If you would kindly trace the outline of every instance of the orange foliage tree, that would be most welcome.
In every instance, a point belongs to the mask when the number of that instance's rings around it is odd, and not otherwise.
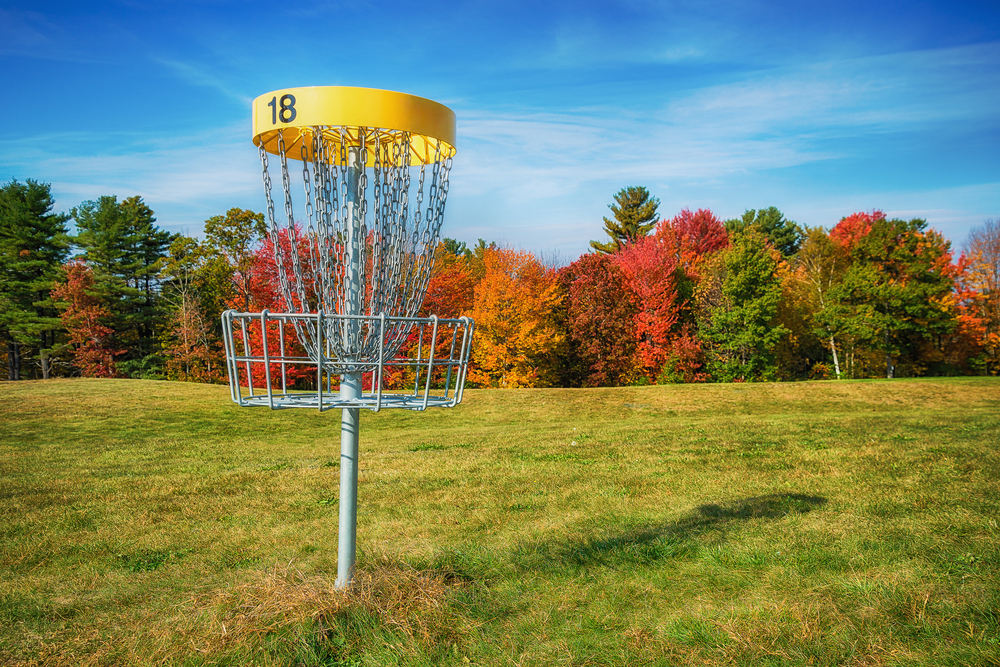
[[[875,209],[871,213],[863,212],[857,212],[843,218],[830,230],[829,238],[846,251],[850,251],[858,242],[869,234],[876,223],[886,220],[886,214],[880,210]]]
[[[477,281],[467,256],[450,250],[442,241],[436,249],[433,271],[429,280],[426,294],[418,317],[428,317],[435,315],[441,319],[455,319],[467,314],[473,309],[474,291]],[[412,387],[416,371],[410,367],[387,367],[383,379],[383,387],[390,389],[399,389]],[[397,353],[397,357],[415,359],[419,350],[426,355],[427,340],[419,340],[421,333],[419,327],[414,327]],[[450,354],[451,338],[439,330],[437,344],[433,354],[435,359],[447,358]],[[432,382],[436,385],[440,379],[436,371]],[[429,339],[429,330],[423,333]]]
[[[1000,220],[987,220],[984,224],[971,229],[966,248],[966,270],[962,276],[967,316],[976,318],[979,344],[983,355],[981,364],[984,371],[991,375],[1000,374]]]
[[[436,315],[441,318],[457,318],[473,309],[477,279],[467,257],[447,250],[442,242],[436,252],[435,265],[428,287],[421,311],[421,317]]]
[[[531,253],[507,248],[489,248],[483,253],[484,276],[475,289],[472,317],[477,324],[472,353],[473,366],[469,373],[469,381],[482,386],[510,388],[521,387],[548,386],[554,381],[556,358],[565,336],[556,323],[556,314],[561,298],[555,271],[545,268]]]
[[[96,294],[96,281],[92,270],[83,259],[77,258],[65,264],[66,282],[56,286],[50,294],[61,308],[61,319],[73,348],[74,363],[85,377],[119,377],[114,358],[125,353],[125,349],[118,349],[114,342],[114,330],[104,324],[112,315]]]

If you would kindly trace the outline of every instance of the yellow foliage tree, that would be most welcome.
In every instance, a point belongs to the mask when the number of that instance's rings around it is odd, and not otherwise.
[[[475,289],[474,305],[471,314],[476,324],[469,380],[479,386],[509,388],[550,386],[555,379],[555,359],[565,338],[556,322],[556,312],[562,300],[555,271],[547,269],[529,252],[503,248],[488,248],[483,255],[485,275]]]

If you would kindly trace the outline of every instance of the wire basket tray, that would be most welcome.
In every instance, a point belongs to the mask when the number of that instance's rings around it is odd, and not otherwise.
[[[383,409],[404,409],[422,411],[429,407],[453,407],[461,402],[467,373],[474,325],[470,318],[444,319],[436,317],[347,316],[322,313],[253,313],[228,310],[222,316],[227,367],[232,400],[242,407],[261,406],[273,409],[304,408],[319,409],[363,408],[377,412]],[[359,355],[352,355],[337,344],[340,332],[354,328],[368,329],[378,344]],[[363,373],[363,387],[360,397],[342,401],[339,390],[340,376],[349,373]],[[403,332],[403,340],[388,347],[384,342],[391,332]]]

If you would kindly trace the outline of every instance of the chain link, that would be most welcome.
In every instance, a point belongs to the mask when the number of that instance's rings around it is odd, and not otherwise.
[[[298,139],[305,214],[304,227],[295,222],[285,133],[276,135],[286,219],[283,224],[276,221],[267,151],[259,146],[271,241],[274,248],[280,290],[288,312],[309,312],[314,309],[332,313],[414,318],[418,314],[427,290],[447,198],[452,157],[437,141],[429,156],[416,154],[410,133],[360,127],[318,127],[302,128]],[[297,336],[312,356],[316,356],[315,341],[323,339],[330,372],[340,372],[335,359],[377,360],[381,343],[385,354],[394,355],[410,333],[408,323],[396,322],[384,333],[384,341],[370,323],[348,326],[343,319],[332,318],[320,339],[314,324],[296,325]],[[348,313],[348,242],[354,243],[361,283],[360,312]],[[353,200],[356,205],[352,216],[348,206]],[[356,178],[348,174],[356,168]]]

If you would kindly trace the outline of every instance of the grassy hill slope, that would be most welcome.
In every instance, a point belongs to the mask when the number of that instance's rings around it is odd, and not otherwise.
[[[465,403],[452,411],[362,413],[358,584],[347,594],[332,589],[336,572],[339,414],[237,408],[224,387],[124,380],[64,380],[0,384],[0,664],[466,665],[670,665],[1000,665],[1000,382],[991,378],[776,384],[675,386],[581,390],[467,391]]]

